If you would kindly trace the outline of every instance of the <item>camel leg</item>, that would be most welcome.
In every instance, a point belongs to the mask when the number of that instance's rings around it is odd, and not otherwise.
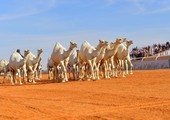
[[[53,76],[53,80],[59,82],[59,70],[57,66],[54,66]]]
[[[99,62],[96,67],[96,76],[98,77],[96,77],[99,81],[100,79],[99,74],[99,70],[100,64]]]
[[[31,78],[33,83],[36,83],[34,77],[34,72],[31,66],[29,66],[29,69],[31,73]]]
[[[71,79],[71,74],[73,71],[72,69],[71,71],[71,66],[69,64],[68,68],[68,72],[69,78],[67,79]]]
[[[117,79],[118,75],[118,64],[119,63],[115,62],[115,76]]]
[[[108,79],[110,78],[109,74],[109,70],[108,63],[106,60],[104,64],[105,74],[105,78]]]
[[[78,69],[78,78],[79,80],[83,80],[84,78],[84,73],[85,75],[84,70],[84,66],[81,64],[79,64]]]
[[[52,68],[49,72],[49,80],[52,80],[52,78],[54,75],[53,76],[54,70]]]
[[[48,79],[51,80],[52,80],[52,73],[53,75],[52,71],[53,73],[52,68],[49,68],[48,71]]]
[[[90,64],[90,70],[93,81],[95,79],[93,67],[91,60],[88,60],[89,66]]]
[[[13,85],[15,85],[14,80],[14,71],[10,71],[11,77],[10,78],[12,86]]]
[[[35,76],[34,78],[37,80],[41,80],[40,79],[38,76],[38,71],[37,70],[33,70],[36,72],[34,72]]]
[[[76,65],[75,63],[72,67],[72,69],[73,79],[76,80],[77,79],[76,72]]]
[[[48,71],[48,79],[51,80],[51,72],[49,68]]]
[[[20,85],[22,85],[21,76],[21,74],[20,69],[17,69],[18,76]]]
[[[107,78],[110,79],[111,68],[110,63],[109,65],[107,61]]]
[[[116,76],[115,75],[114,69],[115,69],[113,57],[111,57],[111,67],[112,77]]]
[[[16,72],[14,70],[13,74],[13,78],[14,84],[17,84],[16,76]]]
[[[105,61],[104,63],[104,73],[106,79],[107,77],[107,66]]]
[[[67,82],[68,81],[66,67],[65,69],[64,61],[60,61],[61,67],[64,74],[64,80],[63,78],[62,82]]]
[[[42,77],[42,71],[41,68],[38,72],[38,76],[40,80]]]
[[[58,67],[54,66],[54,78],[53,76],[54,82],[57,78],[57,68]]]
[[[78,67],[78,66],[79,65],[75,65],[75,72],[76,80],[80,79],[79,78]]]
[[[125,73],[126,75],[124,64],[125,64],[124,61],[126,60],[121,60],[121,66],[122,64],[121,68],[123,72],[123,73],[122,77],[126,77]]]
[[[130,66],[130,74],[133,74],[132,70],[133,64],[132,64],[130,59],[128,57],[127,61],[129,62]]]
[[[128,71],[128,65],[127,60],[124,60],[125,67],[126,73],[124,74],[128,75],[129,74]]]
[[[24,83],[28,82],[27,81],[27,73],[26,66],[23,66],[23,75]]]

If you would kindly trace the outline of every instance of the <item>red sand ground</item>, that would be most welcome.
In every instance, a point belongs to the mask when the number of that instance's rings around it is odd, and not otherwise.
[[[19,119],[23,120],[28,119],[41,120],[80,120],[111,120],[109,119],[118,120],[170,120],[170,70],[155,70],[151,71],[149,70],[147,71],[134,71],[134,75],[128,75],[127,78],[112,78],[111,80],[87,81],[74,81],[66,83],[54,83],[51,81],[47,80],[47,75],[43,75],[43,80],[38,82],[34,85],[30,84],[19,86],[11,86],[9,81],[6,80],[6,83],[0,85],[0,120],[11,119]]]

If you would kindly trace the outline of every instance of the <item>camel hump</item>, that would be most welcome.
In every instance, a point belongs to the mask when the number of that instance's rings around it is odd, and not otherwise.
[[[66,47],[65,49],[59,42],[57,42],[54,47],[53,51],[58,51],[62,50],[66,51]]]
[[[85,41],[84,42],[81,47],[81,49],[95,49],[89,42]]]

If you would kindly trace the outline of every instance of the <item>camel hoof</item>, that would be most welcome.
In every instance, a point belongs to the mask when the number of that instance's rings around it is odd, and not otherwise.
[[[37,80],[41,80],[39,78],[35,78]]]
[[[28,82],[32,82],[34,80],[30,79],[29,78]]]

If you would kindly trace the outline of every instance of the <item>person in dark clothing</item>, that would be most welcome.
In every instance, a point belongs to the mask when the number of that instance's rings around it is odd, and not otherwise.
[[[24,57],[21,53],[19,48],[18,50],[17,48],[17,52],[23,57]]]

